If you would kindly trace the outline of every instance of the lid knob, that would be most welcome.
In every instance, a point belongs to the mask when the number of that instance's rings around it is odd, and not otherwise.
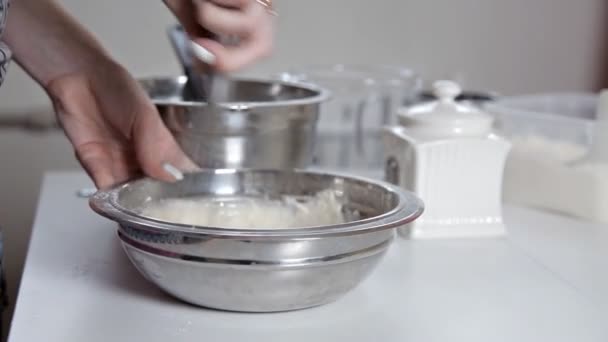
[[[456,97],[460,95],[462,91],[461,87],[455,82],[447,80],[441,80],[433,82],[433,93],[437,99],[443,102],[448,101],[455,101]]]

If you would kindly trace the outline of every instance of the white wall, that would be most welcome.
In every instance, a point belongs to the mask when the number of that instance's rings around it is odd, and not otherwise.
[[[262,74],[296,65],[322,63],[382,63],[406,65],[430,78],[462,74],[468,86],[481,89],[493,89],[505,94],[555,90],[590,89],[596,82],[599,61],[608,59],[604,46],[608,43],[607,4],[602,0],[314,0],[275,0],[279,13],[275,55],[253,71]],[[64,4],[93,30],[110,51],[134,73],[139,76],[177,73],[179,70],[165,36],[165,27],[174,21],[160,1],[124,1],[114,0],[98,1],[62,0]],[[0,92],[0,109],[47,104],[44,94],[28,81],[25,75],[16,72],[13,68],[8,84]]]
[[[250,71],[259,75],[278,71],[293,65],[317,63],[382,63],[407,65],[429,78],[461,75],[469,88],[490,89],[506,94],[561,90],[590,90],[598,83],[599,63],[607,57],[603,50],[608,32],[606,2],[601,0],[335,0],[275,0],[279,13],[275,56]],[[60,134],[35,135],[0,129],[0,223],[7,233],[6,252],[12,300],[15,292],[36,200],[40,174],[47,168],[67,168],[76,166],[69,146]],[[114,0],[98,1],[62,0],[67,7],[98,35],[112,53],[136,75],[176,74],[179,70],[165,37],[165,27],[174,20],[159,1],[126,1]],[[0,93],[0,114],[11,111],[47,108],[48,102],[43,92],[14,65]]]

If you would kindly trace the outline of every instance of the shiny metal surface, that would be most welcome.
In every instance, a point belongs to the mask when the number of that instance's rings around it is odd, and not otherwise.
[[[190,156],[196,164],[204,168],[272,168],[279,169],[302,168],[309,166],[312,161],[316,124],[318,119],[320,104],[328,98],[328,92],[311,84],[247,79],[234,79],[229,81],[227,93],[233,97],[230,102],[218,103],[219,109],[208,111],[204,102],[191,101],[185,87],[188,78],[183,77],[144,79],[141,83],[151,97],[164,121],[186,154]]]
[[[93,210],[120,223],[119,234],[125,250],[132,262],[146,278],[177,298],[198,305],[226,310],[256,312],[282,311],[310,307],[333,301],[359,284],[373,269],[389,246],[396,229],[414,220],[422,213],[423,205],[415,196],[386,183],[353,177],[309,171],[247,170],[206,170],[188,175],[183,181],[169,184],[147,179],[137,180],[107,191],[99,191],[89,200]],[[207,195],[216,197],[241,195],[254,196],[308,195],[331,188],[344,204],[344,212],[349,221],[344,224],[296,229],[247,230],[187,226],[158,221],[140,215],[137,210],[145,200]]]
[[[384,250],[370,256],[347,262],[330,264],[326,263],[316,265],[289,267],[274,267],[250,265],[240,266],[196,262],[173,259],[145,252],[127,243],[123,243],[126,253],[139,271],[149,280],[171,295],[186,302],[201,305],[205,307],[232,311],[251,312],[276,312],[308,308],[332,302],[354,288],[368,275],[384,255]]]

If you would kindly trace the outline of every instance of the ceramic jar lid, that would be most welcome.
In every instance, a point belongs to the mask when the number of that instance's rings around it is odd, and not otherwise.
[[[461,92],[461,87],[454,81],[438,81],[433,84],[433,93],[438,100],[406,108],[402,108],[399,113],[399,121],[401,125],[407,127],[409,131],[421,137],[428,138],[483,137],[491,132],[493,118],[488,114],[472,106],[462,104],[455,101],[455,99]]]

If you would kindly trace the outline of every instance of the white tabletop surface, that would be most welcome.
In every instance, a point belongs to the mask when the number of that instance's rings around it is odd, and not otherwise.
[[[113,223],[98,216],[88,208],[87,201],[75,196],[76,190],[90,184],[85,176],[78,173],[51,173],[45,178],[9,339],[10,342],[35,341],[255,341],[437,341],[578,341],[608,341],[608,233],[608,227],[521,208],[508,207],[504,209],[510,235],[504,239],[486,239],[423,241],[398,240],[376,270],[360,287],[336,302],[316,308],[287,313],[265,314],[239,314],[203,309],[184,304],[162,293],[143,279],[131,265],[120,247]]]

